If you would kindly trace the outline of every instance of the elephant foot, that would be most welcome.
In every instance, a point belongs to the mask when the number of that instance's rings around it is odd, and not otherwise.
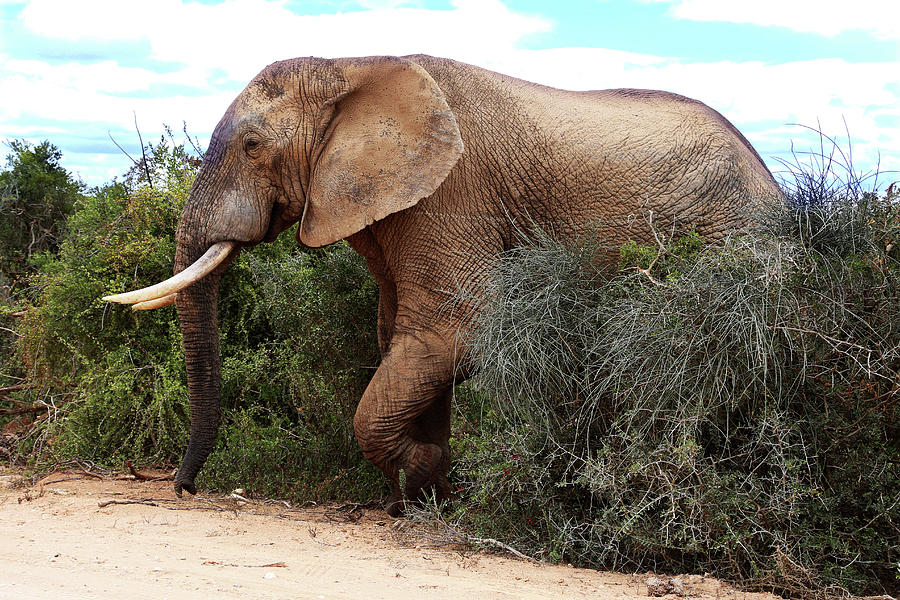
[[[182,498],[182,492],[185,491],[192,495],[196,495],[197,491],[193,478],[189,479],[180,479],[176,477],[173,485],[175,494],[178,498]]]
[[[401,468],[398,472],[398,479],[406,484],[402,488],[399,482],[395,482],[394,489],[385,506],[385,510],[391,517],[400,517],[404,514],[407,502],[423,502],[433,498],[439,502],[453,498],[452,489],[447,478],[446,468],[447,462],[444,451],[436,444],[418,443],[413,454],[418,460],[410,460],[407,468]],[[403,474],[399,475],[400,470]]]
[[[452,501],[456,496],[450,487],[449,483],[444,477],[442,482],[429,486],[420,489],[418,495],[413,497],[403,494],[397,485],[394,490],[384,505],[384,509],[391,517],[400,518],[405,515],[407,507],[410,503],[417,503],[421,504],[429,501],[432,497],[431,491],[435,492],[433,498],[439,503],[446,501]]]
[[[406,511],[406,500],[403,494],[396,485],[395,488],[391,495],[386,502],[384,508],[385,512],[392,517],[397,518],[403,517]]]

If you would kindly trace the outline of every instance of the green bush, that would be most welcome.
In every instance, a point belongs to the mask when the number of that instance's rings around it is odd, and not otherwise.
[[[38,273],[29,280],[32,303],[16,327],[16,367],[32,388],[18,392],[24,402],[46,406],[39,424],[20,444],[19,453],[39,466],[75,458],[117,468],[124,462],[176,465],[187,444],[189,413],[181,340],[174,307],[137,312],[99,300],[104,295],[147,285],[170,276],[175,249],[174,231],[199,163],[182,148],[162,141],[146,151],[152,187],[138,168],[124,180],[92,191],[77,204],[58,252],[47,252],[33,259]],[[352,413],[378,359],[375,337],[376,287],[361,258],[343,244],[312,252],[298,248],[290,231],[275,242],[244,251],[224,275],[220,304],[224,423],[217,448],[203,473],[202,486],[223,490],[238,485],[254,492],[305,500],[337,495],[368,499],[384,482],[363,458],[353,439]]]
[[[28,275],[35,271],[34,260],[45,252],[55,252],[65,233],[66,219],[82,196],[84,186],[60,166],[61,152],[47,140],[36,145],[21,140],[6,142],[11,152],[7,155],[5,169],[0,172],[0,400],[4,397],[18,410],[28,405],[28,392],[14,388],[27,384],[23,378],[24,374],[14,356],[23,305],[22,290]],[[7,444],[0,443],[0,450],[8,451]],[[0,414],[0,423],[7,420]]]
[[[595,269],[591,243],[564,245],[544,235],[502,257],[492,275],[472,343],[479,373],[457,417],[465,434],[454,439],[455,473],[464,497],[459,514],[483,535],[500,538],[532,552],[612,569],[712,572],[748,585],[797,595],[897,593],[900,556],[900,436],[898,378],[900,367],[900,209],[900,200],[863,192],[860,185],[833,185],[833,173],[800,173],[784,204],[763,217],[758,228],[701,251],[694,234],[645,246],[631,242],[622,248],[618,275],[611,278]]]
[[[350,498],[365,501],[384,492],[384,477],[361,456],[352,429],[353,413],[379,359],[375,334],[377,289],[362,259],[344,243],[320,250],[295,249],[283,253],[260,247],[265,253],[249,253],[239,265],[241,281],[256,295],[250,316],[267,320],[266,335],[254,341],[252,335],[236,340],[233,334],[227,342],[232,349],[223,361],[223,400],[226,410],[224,431],[202,474],[202,481],[221,489],[239,485],[257,493],[302,499]],[[278,244],[294,245],[293,235],[284,237]],[[234,297],[238,305],[245,299]]]

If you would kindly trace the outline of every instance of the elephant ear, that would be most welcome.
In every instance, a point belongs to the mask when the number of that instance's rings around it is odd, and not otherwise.
[[[423,68],[404,59],[375,57],[370,59],[342,59],[334,62],[346,81],[346,89],[333,102],[333,115],[317,160],[313,165],[306,205],[297,237],[304,245],[316,247],[329,244],[358,232],[373,222],[414,205],[421,199],[432,194],[446,177],[463,152],[463,144],[456,120],[437,84]]]

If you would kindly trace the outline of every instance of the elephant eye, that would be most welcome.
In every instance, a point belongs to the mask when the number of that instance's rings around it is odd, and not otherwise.
[[[248,137],[244,142],[244,148],[246,152],[250,153],[256,150],[260,147],[261,143],[259,139],[252,137]]]

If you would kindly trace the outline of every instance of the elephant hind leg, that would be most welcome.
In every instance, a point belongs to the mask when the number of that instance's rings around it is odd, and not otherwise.
[[[451,354],[439,339],[428,341],[417,335],[395,335],[390,348],[362,397],[354,419],[354,429],[363,454],[394,481],[395,490],[385,509],[395,517],[403,512],[402,498],[417,499],[424,488],[434,488],[439,496],[446,496],[449,492],[447,477],[449,466],[449,440],[450,418],[449,403],[452,380]],[[405,483],[404,489],[400,489],[401,473]]]

